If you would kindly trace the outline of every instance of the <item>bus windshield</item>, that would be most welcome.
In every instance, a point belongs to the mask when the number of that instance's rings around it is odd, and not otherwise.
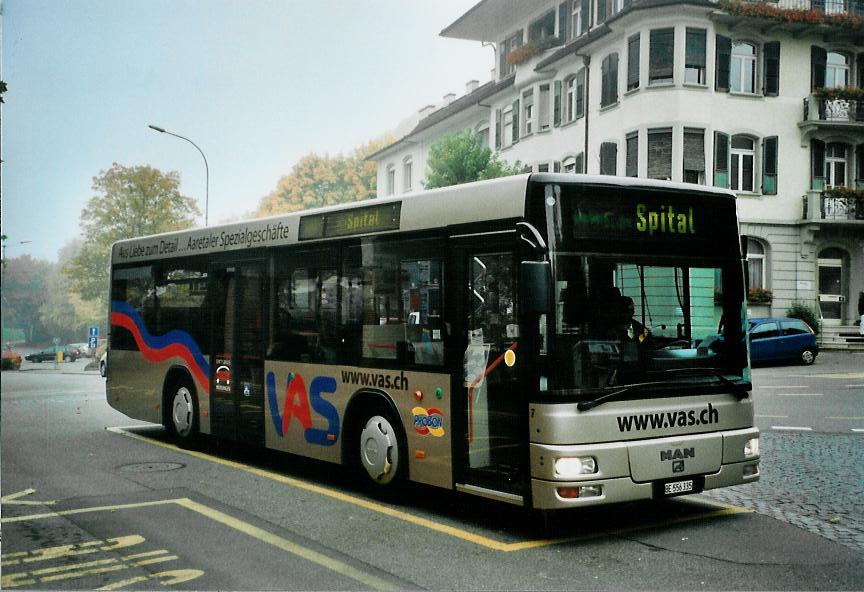
[[[558,393],[595,392],[629,385],[652,386],[717,386],[743,380],[746,363],[741,320],[740,262],[719,264],[668,262],[653,258],[651,262],[635,257],[598,256],[561,253],[556,255],[555,308],[552,327],[547,320],[545,349],[548,357],[547,389]]]
[[[545,221],[555,279],[554,292],[555,308],[540,321],[546,362],[541,381],[541,391],[547,395],[575,395],[581,399],[594,399],[613,390],[640,396],[708,391],[741,391],[749,384],[743,315],[744,288],[734,201],[723,196],[693,192],[643,189],[625,193],[616,187],[547,185],[543,189],[543,215]]]

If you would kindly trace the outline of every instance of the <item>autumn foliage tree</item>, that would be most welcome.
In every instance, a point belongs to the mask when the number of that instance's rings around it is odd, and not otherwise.
[[[116,241],[140,236],[190,228],[201,212],[192,198],[180,195],[180,175],[176,172],[165,173],[147,165],[127,167],[114,162],[111,168],[94,177],[92,189],[98,194],[89,200],[80,217],[80,225],[84,242],[80,251],[63,270],[71,281],[73,290],[84,299],[106,299],[108,291],[108,274],[111,245]]]
[[[334,157],[311,154],[304,157],[295,165],[290,173],[279,180],[276,189],[261,200],[255,215],[260,217],[343,203],[358,201],[374,198],[376,194],[376,163],[364,159],[391,142],[392,137],[372,141],[355,150],[348,156],[338,155]]]

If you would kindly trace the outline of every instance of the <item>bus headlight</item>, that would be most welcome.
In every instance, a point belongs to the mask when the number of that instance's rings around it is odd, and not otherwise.
[[[744,454],[745,458],[751,458],[760,456],[759,437],[748,440],[745,444],[744,449]]]
[[[582,475],[597,473],[597,466],[596,459],[592,457],[563,457],[555,460],[555,472],[558,477],[565,478],[573,478]]]

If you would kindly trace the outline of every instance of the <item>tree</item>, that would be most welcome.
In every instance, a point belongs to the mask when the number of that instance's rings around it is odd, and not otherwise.
[[[126,167],[114,162],[112,167],[93,179],[93,189],[98,194],[91,198],[81,214],[80,222],[84,243],[80,251],[63,270],[71,281],[73,290],[85,300],[107,301],[108,287],[108,273],[111,245],[116,241],[140,236],[190,228],[201,212],[192,198],[181,195],[179,190],[180,178],[177,172],[164,173],[147,165]]]
[[[302,158],[292,169],[291,173],[280,179],[275,190],[261,200],[255,215],[260,217],[324,206],[364,200],[374,198],[376,193],[376,164],[365,158],[393,141],[391,137],[378,140],[374,140],[356,149],[347,157],[340,155],[333,157],[310,154]]]
[[[49,271],[46,280],[46,288],[39,311],[39,319],[46,332],[53,337],[58,337],[65,341],[86,341],[88,326],[100,326],[103,332],[106,328],[107,311],[104,307],[105,303],[102,298],[85,300],[77,293],[71,289],[69,277],[63,272],[83,248],[83,240],[78,239],[67,243],[58,254],[58,264]]]
[[[5,329],[23,329],[27,342],[38,341],[49,337],[42,327],[39,311],[45,297],[47,282],[53,267],[52,263],[32,258],[29,254],[7,260],[3,273],[2,306],[2,324]]]
[[[480,136],[471,130],[466,130],[460,133],[444,136],[431,147],[427,161],[428,167],[426,174],[425,188],[429,189],[518,174],[524,171],[524,167],[518,160],[512,166],[501,160],[487,147],[483,146]]]

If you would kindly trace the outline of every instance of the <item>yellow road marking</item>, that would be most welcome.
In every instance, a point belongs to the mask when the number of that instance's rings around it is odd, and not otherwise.
[[[397,586],[379,578],[326,555],[287,540],[262,529],[192,500],[185,498],[177,501],[179,505],[203,515],[215,521],[283,550],[378,590],[398,590]]]
[[[4,567],[73,556],[95,553],[99,551],[110,551],[139,544],[145,541],[144,537],[137,535],[112,538],[103,541],[99,540],[76,544],[64,545],[40,549],[28,552],[20,552],[3,554],[0,566]]]
[[[187,498],[163,500],[108,506],[102,506],[7,518],[0,519],[0,524],[47,519],[87,513],[124,510],[173,504],[183,507],[259,540],[317,564],[374,589],[381,590],[395,590],[400,589],[393,584],[321,553],[307,548]],[[11,587],[31,584],[37,582],[19,579],[31,575],[26,573],[3,575],[2,587]],[[134,564],[140,566],[176,559],[176,555],[139,561]],[[65,569],[102,565],[97,562],[66,567]],[[89,570],[69,577],[80,577],[100,572]],[[111,569],[105,568],[104,571],[112,571],[126,568],[121,566]],[[40,575],[50,573],[38,570],[32,575]],[[40,577],[41,582],[55,581]],[[103,560],[111,563],[117,560]],[[65,568],[47,568],[58,570]]]
[[[162,585],[169,586],[186,582],[198,578],[204,574],[202,570],[186,569],[161,572],[147,576],[139,576],[109,584],[96,590],[107,591],[120,589],[151,579],[159,580]]]
[[[500,552],[512,552],[530,548],[594,539],[599,537],[632,532],[691,521],[752,512],[752,510],[701,498],[687,498],[688,502],[706,506],[715,509],[709,513],[664,520],[654,523],[616,530],[605,530],[600,532],[572,537],[533,540],[509,543],[443,524],[383,505],[294,478],[217,457],[198,451],[182,449],[174,445],[145,437],[117,428],[108,427],[108,431],[204,460],[233,468],[294,487],[322,495],[437,532]]]
[[[29,488],[22,491],[7,495],[0,498],[0,503],[4,504],[19,505],[52,505],[56,503],[55,501],[42,501],[20,500],[21,497],[35,493],[35,489]]]

